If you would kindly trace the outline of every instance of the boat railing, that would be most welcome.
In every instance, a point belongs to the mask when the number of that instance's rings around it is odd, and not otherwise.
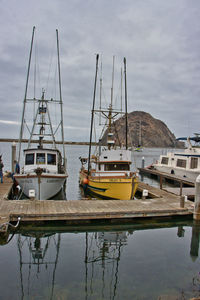
[[[112,177],[112,176],[115,177],[126,177],[130,176],[130,173],[132,172],[128,171],[101,171],[103,172],[99,171],[93,171],[95,172],[91,172],[91,176],[94,177],[109,177],[107,176]]]

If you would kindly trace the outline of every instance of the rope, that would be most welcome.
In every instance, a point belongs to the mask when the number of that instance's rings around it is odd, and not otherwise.
[[[7,225],[9,225],[14,228],[17,228],[21,219],[21,217],[18,217],[18,220],[16,225],[14,225],[8,222],[6,222],[0,225],[0,229]]]

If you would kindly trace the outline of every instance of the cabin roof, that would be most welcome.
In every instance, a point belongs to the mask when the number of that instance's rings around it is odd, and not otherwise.
[[[24,152],[61,152],[57,149],[43,148],[33,148],[29,149],[24,149]]]

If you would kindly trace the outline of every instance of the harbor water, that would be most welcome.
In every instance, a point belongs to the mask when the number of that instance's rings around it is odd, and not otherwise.
[[[60,299],[78,300],[83,299],[91,300],[108,299],[133,299],[146,300],[187,299],[200,296],[200,268],[199,249],[200,225],[195,223],[191,220],[181,219],[171,220],[167,219],[158,221],[149,220],[148,222],[136,221],[132,224],[122,224],[108,225],[103,223],[94,225],[69,227],[64,224],[52,223],[35,226],[31,225],[20,226],[14,234],[10,233],[0,238],[0,281],[1,299]],[[88,146],[66,146],[68,172],[69,176],[67,183],[66,196],[67,200],[79,200],[82,196],[78,183],[78,173],[81,165],[78,157],[87,156]],[[143,156],[145,159],[145,165],[149,165],[158,158],[161,153],[165,153],[166,149],[144,149],[143,152],[133,153],[133,164],[140,168]],[[3,154],[4,170],[10,170],[11,160],[11,144],[1,143],[0,148],[0,154]],[[151,184],[157,184],[153,179],[145,179]]]

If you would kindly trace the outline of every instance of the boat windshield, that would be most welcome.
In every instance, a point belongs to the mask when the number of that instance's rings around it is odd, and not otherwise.
[[[28,153],[30,154],[26,154],[25,159],[25,165],[30,165],[34,164],[34,153]]]
[[[126,170],[126,171],[130,170],[130,167],[128,163],[122,163],[124,164],[120,163],[111,163],[109,164],[105,164],[105,171],[111,171],[116,170],[114,171],[119,170]]]
[[[167,157],[162,157],[161,164],[165,164],[168,165],[169,158]]]
[[[37,153],[36,156],[36,164],[45,164],[45,153]]]
[[[51,165],[56,165],[56,154],[54,154],[48,153],[47,156],[47,163]]]

